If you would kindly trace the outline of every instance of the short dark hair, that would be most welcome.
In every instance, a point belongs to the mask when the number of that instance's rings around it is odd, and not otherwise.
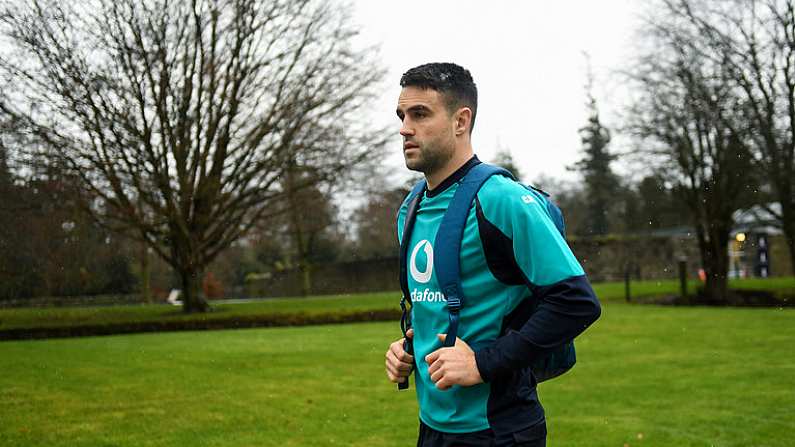
[[[472,132],[477,111],[477,88],[468,70],[454,63],[429,63],[412,68],[404,73],[400,80],[401,87],[416,87],[435,90],[443,96],[447,109],[451,113],[463,106],[469,107],[472,112],[472,117],[469,131]]]

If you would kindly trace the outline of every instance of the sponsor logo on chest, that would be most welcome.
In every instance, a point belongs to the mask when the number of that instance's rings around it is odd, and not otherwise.
[[[420,284],[426,284],[430,282],[433,275],[434,258],[433,253],[433,245],[427,240],[422,240],[413,247],[409,261],[409,268],[410,274],[413,280]],[[415,287],[411,292],[411,300],[413,303],[420,302],[446,302],[444,295],[441,291],[429,287],[423,289]],[[424,263],[422,262],[424,257]]]

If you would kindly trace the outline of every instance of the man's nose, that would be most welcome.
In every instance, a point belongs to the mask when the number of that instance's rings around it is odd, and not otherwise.
[[[399,133],[404,137],[414,135],[414,131],[412,127],[407,124],[407,120],[403,120],[402,123]]]

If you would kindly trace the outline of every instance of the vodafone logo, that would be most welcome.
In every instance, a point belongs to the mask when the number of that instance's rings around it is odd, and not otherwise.
[[[410,273],[414,280],[420,283],[426,283],[430,281],[433,269],[433,248],[431,244],[428,240],[422,240],[413,248],[410,260]],[[424,271],[420,271],[417,266],[416,259],[420,249],[423,249],[426,259],[426,265]]]

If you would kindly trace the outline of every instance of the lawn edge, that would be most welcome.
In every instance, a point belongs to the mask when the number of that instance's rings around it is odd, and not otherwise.
[[[56,327],[16,328],[0,330],[0,341],[4,341],[79,337],[158,332],[216,330],[273,327],[302,326],[330,324],[342,324],[359,322],[396,321],[400,319],[401,311],[393,309],[364,311],[327,313],[285,313],[221,318],[166,321],[145,321]]]

